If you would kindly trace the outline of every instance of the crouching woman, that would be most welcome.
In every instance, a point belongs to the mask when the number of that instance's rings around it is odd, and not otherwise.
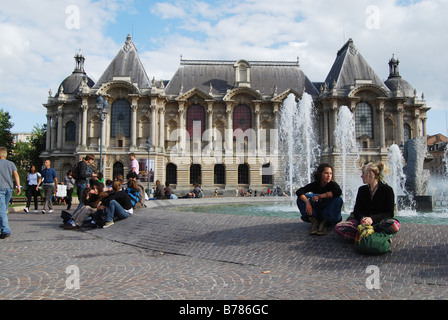
[[[298,196],[297,203],[299,209],[301,213],[301,219],[305,222],[311,222],[312,225],[310,233],[312,235],[316,234],[321,235],[325,234],[329,226],[334,225],[342,220],[341,213],[343,202],[341,197],[342,191],[340,187],[333,179],[333,167],[327,163],[323,163],[318,166],[316,173],[314,175],[314,182],[311,183],[297,190],[296,195]]]

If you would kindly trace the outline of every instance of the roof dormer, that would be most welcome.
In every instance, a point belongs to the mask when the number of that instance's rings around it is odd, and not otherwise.
[[[250,87],[250,81],[251,83],[250,74],[250,64],[245,60],[240,60],[236,62],[234,66],[235,70],[235,81],[238,87]]]

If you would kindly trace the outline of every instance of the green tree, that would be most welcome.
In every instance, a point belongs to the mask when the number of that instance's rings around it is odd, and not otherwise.
[[[31,148],[29,159],[31,165],[35,165],[37,170],[40,170],[43,164],[43,160],[40,157],[41,153],[45,151],[46,147],[46,140],[47,128],[46,124],[42,125],[40,128],[38,124],[35,125],[31,134],[30,142]]]
[[[11,118],[11,117],[8,111],[4,111],[3,109],[0,109],[0,146],[6,147],[8,151],[8,155],[9,157],[12,153],[14,147],[13,140],[13,136],[11,133],[11,128],[12,128],[14,124],[10,122]]]

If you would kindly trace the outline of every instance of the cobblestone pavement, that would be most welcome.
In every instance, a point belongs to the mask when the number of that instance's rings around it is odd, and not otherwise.
[[[400,233],[393,238],[392,252],[381,256],[364,256],[355,252],[353,245],[346,242],[333,231],[324,236],[312,236],[308,235],[309,225],[297,219],[258,217],[181,212],[170,206],[144,209],[106,229],[87,229],[80,231],[68,231],[61,229],[60,208],[50,215],[11,213],[9,217],[12,235],[5,240],[0,240],[0,299],[33,300],[149,299],[156,300],[266,300],[328,299],[332,300],[399,299],[448,299],[448,226],[403,224]],[[79,268],[79,289],[71,289],[73,272],[70,265]],[[367,267],[378,266],[377,273]]]

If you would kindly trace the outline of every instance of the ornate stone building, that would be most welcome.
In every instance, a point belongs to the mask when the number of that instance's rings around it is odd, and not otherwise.
[[[143,179],[150,170],[154,172],[154,180],[171,183],[179,192],[191,189],[192,182],[200,182],[205,190],[219,189],[234,194],[235,188],[248,187],[261,190],[274,186],[283,173],[278,146],[279,111],[288,95],[294,94],[299,100],[305,92],[312,96],[317,110],[322,160],[330,161],[338,165],[339,158],[338,147],[333,136],[339,108],[344,105],[350,107],[356,121],[356,137],[361,147],[361,161],[368,159],[386,159],[390,144],[402,144],[408,138],[426,134],[426,106],[424,100],[417,98],[415,89],[399,75],[399,61],[393,57],[389,62],[389,78],[384,82],[378,77],[356,48],[351,39],[340,49],[325,82],[311,82],[301,69],[298,61],[227,61],[181,60],[178,70],[169,81],[149,79],[132,39],[128,36],[124,45],[96,83],[89,78],[84,69],[84,55],[75,55],[76,66],[72,74],[63,81],[55,95],[50,94],[45,106],[47,110],[47,145],[42,157],[50,158],[60,177],[86,154],[103,155],[103,171],[107,180],[118,174],[126,174],[129,169],[129,155],[132,151],[139,161]],[[103,125],[95,103],[101,95],[110,106]],[[152,142],[149,163],[147,141],[149,137]]]

